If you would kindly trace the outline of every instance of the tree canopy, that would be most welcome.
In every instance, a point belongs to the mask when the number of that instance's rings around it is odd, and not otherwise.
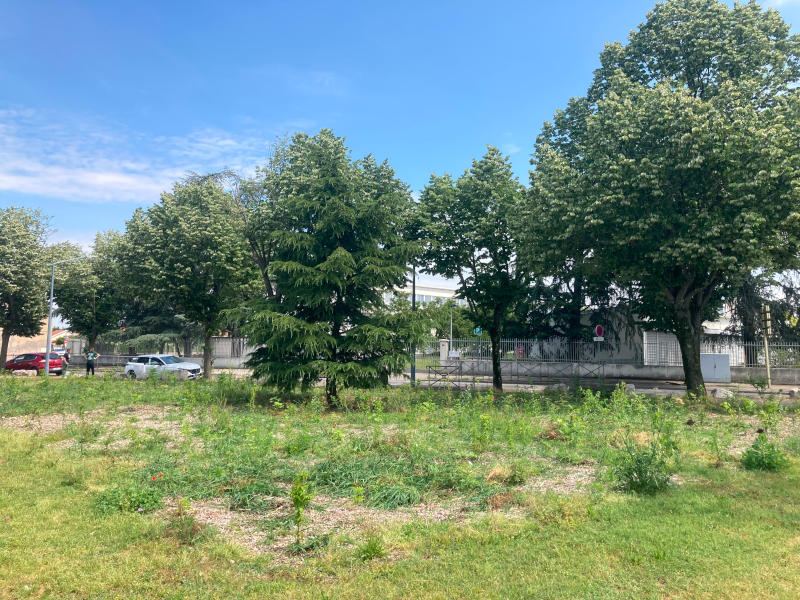
[[[397,179],[388,163],[377,163],[371,156],[353,162],[342,138],[336,138],[330,130],[324,130],[312,137],[297,133],[282,150],[281,167],[268,172],[269,182],[283,228],[269,235],[275,244],[268,270],[270,278],[261,300],[253,304],[243,330],[258,347],[249,361],[256,376],[285,389],[325,379],[327,398],[336,398],[339,385],[366,387],[387,382],[390,374],[403,371],[413,328],[402,315],[385,310],[382,294],[403,284],[415,246],[402,237],[403,219],[411,199],[406,185]]]
[[[725,291],[756,267],[777,266],[793,258],[798,232],[798,93],[792,82],[797,80],[800,43],[774,11],[761,12],[755,4],[728,6],[714,0],[678,0],[657,5],[626,45],[607,45],[588,97],[574,100],[545,127],[536,145],[531,176],[532,199],[527,206],[527,222],[544,221],[558,224],[544,244],[562,248],[575,239],[587,240],[586,269],[607,276],[628,290],[636,313],[651,324],[675,333],[680,341],[688,389],[698,391],[703,385],[699,364],[701,324],[720,307]]]
[[[144,211],[138,211],[128,223],[129,247],[133,249],[131,268],[138,271],[140,279],[155,296],[161,298],[187,319],[201,327],[204,340],[204,374],[209,375],[211,368],[211,338],[222,327],[222,312],[237,306],[252,293],[255,274],[234,211],[233,198],[211,179],[198,179],[175,185],[172,192],[162,194],[160,203]]]
[[[482,159],[474,160],[470,169],[455,182],[449,175],[433,176],[420,197],[420,209],[423,214],[424,234],[427,244],[422,260],[428,272],[458,280],[458,296],[466,300],[471,320],[487,330],[492,341],[493,388],[502,393],[502,375],[500,365],[500,339],[508,313],[526,293],[531,280],[531,273],[517,265],[518,242],[512,223],[523,189],[513,175],[507,157],[503,157],[498,149],[490,146]]]
[[[47,270],[49,253],[46,248],[47,224],[39,212],[12,206],[0,209],[0,328],[2,332],[0,347],[0,370],[5,366],[10,336],[30,337],[40,333],[43,319],[47,316]]]

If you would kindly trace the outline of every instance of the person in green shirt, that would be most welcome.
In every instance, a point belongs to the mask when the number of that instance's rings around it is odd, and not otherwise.
[[[87,377],[88,377],[90,370],[93,377],[95,374],[95,362],[101,355],[95,351],[94,347],[91,347],[83,352],[86,358],[86,373]]]

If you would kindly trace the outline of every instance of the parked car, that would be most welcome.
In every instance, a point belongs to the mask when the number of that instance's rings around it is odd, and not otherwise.
[[[126,376],[132,379],[145,379],[155,373],[161,376],[171,373],[184,376],[189,379],[194,379],[200,377],[202,373],[202,368],[197,364],[183,361],[175,356],[163,354],[151,354],[149,355],[140,355],[132,358],[125,366],[124,371]]]
[[[39,352],[37,353],[30,353],[18,355],[5,363],[5,369],[10,371],[19,370],[35,370],[39,374],[43,373],[45,369],[45,352]],[[50,362],[49,367],[50,373],[61,374],[63,366],[61,356],[53,352],[49,354]]]

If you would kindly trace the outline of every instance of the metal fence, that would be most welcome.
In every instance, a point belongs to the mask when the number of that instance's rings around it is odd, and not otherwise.
[[[635,346],[631,345],[620,348],[606,341],[601,342],[568,340],[563,338],[538,339],[505,339],[500,341],[500,356],[502,361],[512,361],[546,363],[607,362],[641,363],[641,354]],[[480,338],[467,338],[465,339],[453,339],[449,344],[449,357],[474,360],[491,359],[491,340]]]
[[[500,353],[502,361],[537,363],[608,363],[656,366],[682,366],[680,347],[674,335],[662,332],[644,331],[641,339],[615,344],[607,342],[571,341],[562,338],[536,339],[505,339],[500,341]],[[765,366],[764,343],[745,342],[741,338],[730,336],[707,336],[702,339],[701,353],[729,354],[731,366]],[[491,342],[484,338],[460,338],[448,342],[445,354],[449,359],[468,361],[491,360]],[[215,337],[212,341],[213,359],[231,359],[227,362],[243,363],[254,349],[245,338]],[[774,368],[800,368],[800,343],[770,340],[770,366]],[[441,356],[440,339],[430,339],[417,346],[415,356],[417,370],[439,365]],[[95,349],[111,364],[124,365],[132,352],[124,343],[106,344],[98,342]],[[80,361],[83,348],[82,340],[74,339],[69,344],[71,354]],[[158,352],[157,348],[137,348],[136,353]],[[194,357],[201,355],[202,349],[195,348]]]
[[[736,336],[706,336],[701,339],[701,353],[728,354],[731,366],[766,366],[764,342],[747,342]],[[644,364],[656,366],[682,366],[680,347],[676,337],[670,333],[645,331],[643,335],[644,339]],[[773,339],[769,341],[770,368],[800,368],[800,343],[788,342]]]

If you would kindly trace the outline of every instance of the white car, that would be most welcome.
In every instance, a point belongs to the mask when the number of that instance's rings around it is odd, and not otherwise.
[[[155,373],[162,377],[171,373],[189,379],[194,379],[202,376],[202,368],[195,363],[182,361],[181,359],[171,355],[161,354],[152,354],[148,355],[142,355],[134,357],[125,365],[124,372],[127,377],[131,379],[146,379]]]

